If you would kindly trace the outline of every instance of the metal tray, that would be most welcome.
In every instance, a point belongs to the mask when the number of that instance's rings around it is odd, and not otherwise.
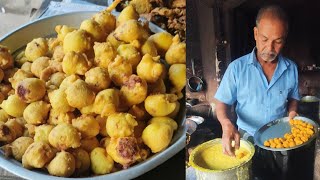
[[[289,124],[289,118],[287,117],[277,119],[266,124],[259,129],[254,135],[254,139],[255,145],[259,146],[259,147],[267,150],[276,151],[285,151],[295,149],[305,145],[312,141],[317,135],[319,130],[318,131],[319,126],[316,122],[310,119],[305,117],[298,116],[293,119],[297,119],[302,120],[309,123],[313,125],[315,133],[313,135],[308,141],[294,147],[288,148],[273,148],[264,146],[264,141],[269,140],[267,139],[274,138],[283,137],[285,133],[289,133],[291,130],[291,128]]]
[[[132,179],[143,174],[160,165],[183,149],[185,146],[186,139],[185,112],[185,102],[183,98],[181,105],[179,114],[176,120],[179,126],[175,133],[169,146],[163,151],[155,154],[148,158],[147,160],[137,164],[127,169],[112,173],[98,176],[81,178],[65,178],[53,176],[43,171],[34,169],[35,170],[29,170],[22,167],[21,163],[11,158],[5,158],[2,151],[0,154],[0,166],[10,172],[26,179],[39,180],[50,180],[63,179],[67,180],[74,179],[82,179],[95,180],[99,179],[108,180],[113,180]],[[60,24],[78,27],[83,20],[88,19],[94,15],[98,11],[88,11],[84,12],[76,12],[63,14],[40,19],[25,25],[9,33],[3,37],[0,37],[0,44],[7,46],[12,52],[18,51],[34,38],[41,37],[49,37],[57,34],[54,30],[55,26]],[[151,31],[155,33],[165,31],[152,23],[149,23],[149,27]],[[115,13],[116,17],[117,13]]]

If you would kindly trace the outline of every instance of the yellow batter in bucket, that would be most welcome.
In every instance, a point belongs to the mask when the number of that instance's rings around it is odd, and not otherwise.
[[[232,157],[224,154],[223,155],[222,144],[216,144],[211,147],[205,149],[197,155],[199,156],[195,158],[196,164],[201,167],[206,169],[215,170],[223,170],[238,166],[244,162],[246,162],[251,156],[250,152],[245,148],[241,147],[239,148],[241,149],[236,150],[236,157]]]

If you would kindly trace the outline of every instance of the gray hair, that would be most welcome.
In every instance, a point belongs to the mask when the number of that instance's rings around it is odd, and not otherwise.
[[[269,12],[272,16],[272,17],[277,19],[284,23],[286,30],[287,33],[288,31],[289,26],[288,22],[288,18],[287,15],[283,9],[279,6],[275,5],[269,5],[264,7],[259,10],[256,19],[256,25],[258,28],[258,25],[263,16],[268,13],[269,15]]]

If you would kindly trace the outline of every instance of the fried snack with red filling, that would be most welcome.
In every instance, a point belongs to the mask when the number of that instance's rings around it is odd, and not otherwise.
[[[126,169],[131,165],[141,159],[140,150],[137,140],[135,137],[120,137],[116,138],[111,138],[111,140],[106,149],[107,149],[108,154],[111,156],[114,161],[122,165],[124,169]]]
[[[36,125],[45,124],[47,120],[49,111],[51,106],[47,103],[43,101],[37,101],[29,104],[25,109],[23,113],[23,118],[28,122],[26,123]]]
[[[110,155],[107,153],[105,149],[100,147],[96,147],[95,149],[91,151],[90,155],[91,165],[91,170],[92,170],[94,174],[98,174],[103,175],[101,174],[106,174],[110,173],[114,166],[114,162]]]
[[[67,34],[66,35],[63,41],[63,49],[65,54],[72,51],[79,53],[85,53],[90,51],[92,47],[92,39],[88,33],[84,30],[80,29],[71,32]]]
[[[11,54],[9,49],[5,46],[0,45],[0,68],[3,70],[8,69],[12,67],[13,67],[14,61],[14,60]]]
[[[66,98],[70,106],[73,107],[80,109],[93,103],[95,99],[95,95],[94,93],[83,80],[77,79],[79,80],[77,80],[67,88],[65,92],[67,96]]]
[[[47,143],[49,143],[48,137],[51,131],[54,127],[53,125],[45,124],[35,127],[35,131],[34,140],[36,142],[43,141]]]
[[[35,78],[27,78],[21,81],[20,81],[16,87],[16,91],[15,92],[18,97],[23,101],[27,103],[29,103],[37,101],[43,98],[46,92],[45,82],[42,80]]]
[[[165,72],[165,68],[163,64],[160,63],[160,56],[154,57],[148,54],[147,54],[143,56],[141,61],[140,62],[137,67],[137,72],[138,76],[144,79],[149,83],[154,83],[161,78],[164,72]]]
[[[177,104],[176,103],[178,99],[178,97],[174,94],[157,94],[153,95],[149,95],[145,100],[145,107],[148,113],[153,116],[156,117],[162,116],[166,116],[173,112],[176,108]]]
[[[129,78],[120,89],[120,94],[121,98],[128,107],[129,105],[129,107],[133,105],[142,103],[145,99],[147,96],[147,85],[146,81],[138,76],[133,74]]]
[[[27,106],[27,105],[28,104],[21,100],[20,99],[17,95],[10,95],[7,99],[2,102],[1,107],[8,115],[15,117],[21,117],[23,116],[23,112]]]
[[[48,163],[55,157],[57,151],[47,143],[41,141],[39,142],[35,142],[30,145],[29,146],[22,157],[22,166],[28,169],[37,168],[42,168]]]
[[[20,69],[12,76],[14,77],[9,78],[9,81],[14,89],[16,89],[17,84],[21,81],[27,78],[31,78],[34,77],[33,74]]]
[[[134,118],[131,114],[127,113],[115,113],[108,116],[108,118],[106,124],[106,128],[107,132],[110,137],[127,137],[133,135],[134,129],[134,127],[138,125],[137,121]]]
[[[72,120],[72,125],[81,133],[81,137],[84,138],[92,138],[99,134],[99,124],[96,120],[92,115],[81,115],[81,116],[77,118]]]
[[[42,38],[38,38],[34,39],[30,42],[27,45],[25,51],[25,55],[27,59],[31,62],[32,62],[36,59],[43,56],[46,56],[48,52],[48,44],[46,39]]]
[[[50,174],[56,176],[64,177],[68,177],[72,175],[74,173],[75,169],[75,164],[76,162],[74,157],[71,153],[64,151],[60,151],[62,152],[58,152],[56,155],[46,167],[49,173]]]
[[[85,81],[89,86],[92,89],[98,92],[109,87],[111,83],[111,79],[109,77],[108,70],[104,68],[100,67],[94,67],[85,73]]]
[[[118,55],[117,56],[112,63],[111,61],[111,63],[108,66],[108,71],[110,79],[118,86],[121,86],[128,78],[132,73],[132,68],[131,64],[124,60],[124,58]]]
[[[69,124],[65,123],[61,123],[54,127],[49,134],[48,139],[51,145],[56,148],[60,150],[65,150],[69,148],[75,148],[80,147],[81,143],[80,145],[81,134],[76,130],[76,128]]]

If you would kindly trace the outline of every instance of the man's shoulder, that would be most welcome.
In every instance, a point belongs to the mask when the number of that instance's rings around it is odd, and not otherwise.
[[[230,66],[239,67],[241,67],[249,63],[250,59],[250,53],[245,55],[244,55],[236,59],[230,63]]]
[[[286,66],[293,68],[297,68],[297,64],[292,60],[287,57],[281,56],[282,60],[288,65]]]

